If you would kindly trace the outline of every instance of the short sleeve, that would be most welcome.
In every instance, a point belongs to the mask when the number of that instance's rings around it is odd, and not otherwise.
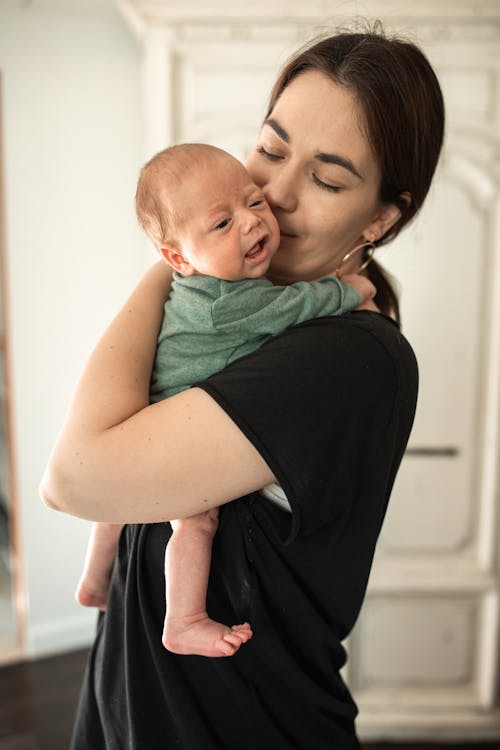
[[[375,484],[391,484],[391,467],[396,462],[395,454],[404,450],[413,418],[417,384],[416,364],[411,349],[393,322],[379,314],[357,312],[346,316],[317,319],[288,330],[271,340],[255,352],[236,361],[197,386],[205,390],[228,414],[263,457],[288,497],[292,510],[291,524],[283,541],[290,542],[299,534],[308,534],[333,520],[358,500],[371,478]],[[407,378],[403,385],[399,374],[402,362],[406,362]]]

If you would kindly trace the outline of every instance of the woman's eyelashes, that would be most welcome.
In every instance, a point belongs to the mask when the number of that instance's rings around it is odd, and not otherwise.
[[[313,173],[312,176],[313,182],[320,187],[331,192],[338,193],[342,190],[342,187],[336,186],[326,183],[321,180]]]
[[[257,152],[266,158],[271,161],[278,161],[284,158],[284,157],[278,154],[273,153],[269,151],[262,145],[257,147]]]

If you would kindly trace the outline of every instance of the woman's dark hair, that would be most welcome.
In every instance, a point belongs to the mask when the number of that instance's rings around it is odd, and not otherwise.
[[[354,92],[364,113],[366,134],[381,171],[380,198],[382,202],[395,204],[401,211],[401,218],[376,244],[381,245],[394,238],[419,210],[429,189],[442,145],[444,129],[444,103],[437,77],[423,52],[412,42],[395,37],[386,37],[378,22],[373,29],[363,33],[343,32],[320,40],[299,50],[286,64],[273,88],[266,117],[270,115],[278,99],[287,86],[301,73],[308,70],[316,70],[325,74],[337,84],[344,86]],[[399,306],[396,293],[387,274],[375,260],[368,267],[369,277],[377,288],[376,302],[383,313],[394,316],[399,323]],[[403,194],[410,193],[411,201],[405,200]]]

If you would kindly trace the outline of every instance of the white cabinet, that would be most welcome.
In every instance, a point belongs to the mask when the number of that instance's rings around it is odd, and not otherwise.
[[[500,268],[500,3],[491,1],[398,3],[383,1],[339,4],[344,20],[350,12],[377,18],[421,43],[436,68],[444,90],[447,112],[446,146],[433,189],[419,219],[381,257],[402,286],[403,328],[417,352],[421,373],[420,403],[410,445],[398,478],[378,549],[364,610],[348,644],[350,656],[346,677],[360,706],[359,733],[366,738],[500,738],[500,710],[498,706],[499,576]],[[134,0],[120,5],[144,41],[144,105],[147,131],[145,158],[171,142],[210,141],[243,158],[255,139],[272,82],[287,55],[315,32],[338,22],[330,2],[253,2],[250,7],[228,2],[205,3]]]

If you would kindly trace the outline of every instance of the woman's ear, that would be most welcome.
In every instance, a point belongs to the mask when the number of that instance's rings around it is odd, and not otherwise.
[[[160,246],[159,250],[165,261],[176,271],[185,276],[193,275],[195,271],[193,267],[180,251],[174,243],[165,243]]]
[[[375,217],[362,234],[370,241],[375,241],[381,238],[391,229],[401,216],[401,209],[393,203],[382,204],[378,210]],[[408,206],[411,202],[411,196],[409,192],[404,192],[400,196]]]

